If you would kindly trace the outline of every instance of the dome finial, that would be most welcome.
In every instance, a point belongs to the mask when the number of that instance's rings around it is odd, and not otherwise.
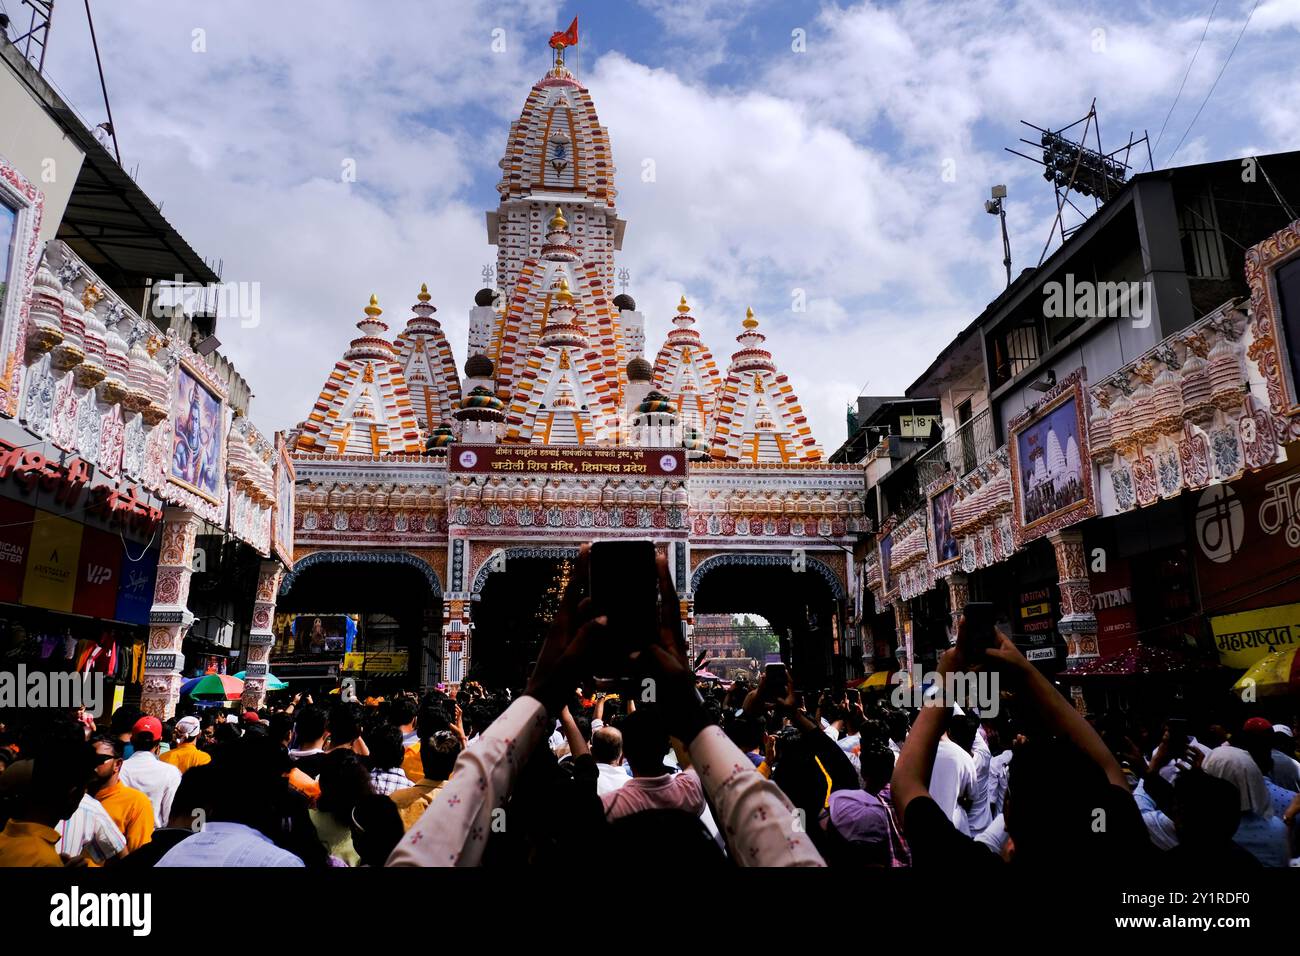
[[[429,302],[431,298],[427,288],[427,283],[422,283],[420,292],[417,297],[420,302],[425,303]]]
[[[752,307],[747,308],[746,317],[743,323],[744,328],[750,330],[757,328],[759,324],[758,321],[754,317],[754,313]]]
[[[376,317],[382,314],[382,309],[379,308],[378,303],[377,296],[372,293],[368,305],[364,310],[366,315],[373,317]]]
[[[567,228],[567,222],[564,217],[561,208],[557,206],[554,214],[549,223],[550,227],[553,231],[561,231]]]
[[[562,276],[559,283],[557,298],[563,305],[569,305],[573,302],[574,298],[570,290],[566,277]]]
[[[689,307],[684,293],[680,298],[680,301],[677,307],[677,311],[682,314],[685,314],[689,312]]]

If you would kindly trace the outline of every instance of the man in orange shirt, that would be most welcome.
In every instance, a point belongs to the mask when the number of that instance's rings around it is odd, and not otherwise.
[[[123,762],[121,741],[109,736],[97,735],[91,741],[95,754],[95,765],[89,788],[91,795],[98,799],[127,840],[126,855],[151,841],[155,826],[153,806],[147,795],[120,782],[119,776]]]
[[[211,760],[211,755],[198,749],[196,743],[201,731],[199,718],[192,716],[186,716],[177,721],[173,734],[173,749],[159,756],[159,760],[176,768],[183,774],[193,767],[208,764]]]
[[[0,867],[62,867],[64,862],[54,848],[60,835],[55,827],[75,811],[84,793],[90,758],[84,741],[50,746],[34,760],[17,761],[0,776],[0,793],[14,801],[12,814],[0,835]]]

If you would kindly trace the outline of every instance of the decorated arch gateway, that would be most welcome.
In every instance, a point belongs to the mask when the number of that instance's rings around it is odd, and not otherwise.
[[[862,468],[825,463],[794,389],[767,348],[754,311],[740,311],[733,326],[737,347],[726,365],[715,360],[685,298],[665,308],[673,324],[665,342],[647,358],[643,315],[628,294],[614,294],[615,262],[626,227],[618,215],[610,141],[589,93],[563,63],[563,50],[577,42],[576,25],[552,38],[555,65],[529,92],[500,162],[499,205],[487,215],[488,241],[497,247],[496,288],[480,290],[470,311],[467,356],[460,379],[424,286],[403,331],[390,341],[382,307],[372,297],[357,325],[359,332],[328,377],[309,416],[288,435],[296,477],[295,554],[304,575],[345,553],[406,551],[428,564],[441,584],[442,620],[425,634],[425,650],[437,666],[420,676],[454,684],[467,678],[476,648],[475,609],[493,576],[522,561],[566,559],[583,541],[651,537],[667,553],[688,625],[696,589],[744,567],[785,571],[794,605],[803,577],[812,578],[827,606],[813,631],[825,648],[802,655],[824,672],[849,621],[854,547],[866,527]],[[723,595],[715,584],[709,606],[735,598],[737,610],[755,610],[757,595]]]

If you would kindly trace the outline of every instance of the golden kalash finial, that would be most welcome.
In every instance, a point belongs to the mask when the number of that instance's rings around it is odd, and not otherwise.
[[[563,305],[569,305],[575,300],[569,288],[566,277],[561,277],[559,285],[559,289],[556,297]]]
[[[747,308],[746,317],[743,323],[744,329],[751,330],[757,328],[760,323],[754,317],[754,313],[752,307]]]
[[[554,214],[549,223],[550,227],[552,231],[561,231],[567,228],[567,222],[564,217],[561,208],[557,206]]]
[[[427,288],[427,283],[422,283],[420,292],[417,297],[418,301],[425,303],[429,302],[431,298]]]
[[[379,308],[376,294],[372,294],[369,301],[369,305],[364,310],[365,314],[372,317],[376,317],[382,314],[382,309]]]
[[[677,307],[677,311],[682,314],[685,314],[689,312],[689,307],[686,298],[683,293],[680,299],[679,305]]]

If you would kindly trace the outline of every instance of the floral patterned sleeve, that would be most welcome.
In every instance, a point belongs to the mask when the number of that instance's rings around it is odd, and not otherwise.
[[[526,759],[553,724],[541,703],[533,697],[524,696],[516,700],[475,742],[473,747],[462,751],[457,760],[450,780],[389,856],[386,866],[477,866],[481,861],[492,824],[492,814],[510,793],[522,759]]]
[[[689,749],[693,767],[700,776],[732,856],[739,865],[779,867],[800,866],[825,866],[824,861],[807,836],[806,826],[779,787],[757,771],[748,757],[714,724],[697,734]]]

